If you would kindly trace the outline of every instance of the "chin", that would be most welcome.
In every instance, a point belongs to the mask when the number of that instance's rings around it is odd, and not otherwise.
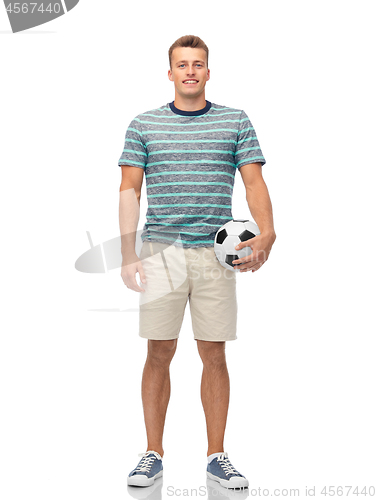
[[[196,88],[197,89],[184,89],[184,93],[188,95],[199,95],[203,90],[204,89],[200,89]]]

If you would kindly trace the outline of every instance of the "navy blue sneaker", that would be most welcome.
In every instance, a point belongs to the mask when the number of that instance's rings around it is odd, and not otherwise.
[[[227,452],[223,452],[220,456],[214,458],[207,466],[207,476],[211,479],[219,482],[221,486],[228,488],[239,488],[248,487],[249,483],[247,479],[241,474],[237,471],[229,461]]]
[[[149,450],[149,451],[137,454],[142,457],[137,466],[137,467],[130,472],[127,478],[127,484],[134,486],[143,486],[143,487],[152,485],[157,478],[162,476],[163,474],[162,458],[158,452],[153,451]]]

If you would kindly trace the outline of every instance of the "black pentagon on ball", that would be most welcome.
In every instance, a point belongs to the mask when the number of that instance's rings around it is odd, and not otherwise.
[[[241,241],[245,241],[255,237],[256,235],[249,231],[250,230],[245,230],[237,237],[239,237]]]
[[[228,235],[228,234],[226,230],[227,229],[223,229],[217,234],[216,239],[216,243],[221,244],[222,244]]]
[[[227,254],[225,259],[225,263],[233,267],[237,266],[237,264],[232,264],[233,260],[237,260],[239,259],[238,255],[231,255]]]
[[[248,222],[248,220],[233,220],[233,222]]]

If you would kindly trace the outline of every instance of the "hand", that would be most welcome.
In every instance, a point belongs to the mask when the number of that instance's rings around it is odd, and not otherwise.
[[[146,279],[145,274],[140,260],[136,255],[135,259],[128,259],[128,261],[123,261],[121,269],[121,276],[125,285],[129,288],[135,291],[140,292],[145,292],[145,290],[138,285],[136,281],[136,272],[138,272],[142,283],[146,283]]]
[[[267,260],[273,244],[276,238],[275,232],[270,232],[268,233],[263,233],[241,243],[235,247],[235,251],[248,246],[252,249],[252,254],[243,258],[232,261],[235,266],[235,269],[240,269],[240,272],[246,272],[251,270],[253,272],[257,271]]]

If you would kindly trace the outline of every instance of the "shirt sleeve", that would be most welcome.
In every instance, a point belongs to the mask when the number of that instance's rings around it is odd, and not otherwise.
[[[141,125],[136,116],[131,122],[126,132],[124,145],[124,149],[118,162],[118,166],[122,166],[127,165],[133,166],[145,169],[147,161],[146,147],[143,140]]]
[[[246,113],[242,110],[240,117],[235,156],[235,164],[238,169],[242,166],[246,164],[259,162],[263,165],[266,161],[261,150],[259,142],[257,138],[255,130],[250,121]]]

